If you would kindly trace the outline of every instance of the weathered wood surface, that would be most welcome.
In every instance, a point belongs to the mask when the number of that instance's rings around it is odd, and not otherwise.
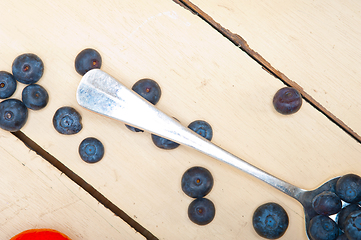
[[[94,47],[103,55],[102,69],[123,82],[129,88],[138,80],[145,77],[154,79],[160,84],[163,94],[157,106],[166,113],[177,118],[185,125],[197,119],[207,120],[215,130],[213,142],[265,170],[291,183],[306,189],[312,189],[329,179],[350,172],[361,174],[358,170],[361,153],[361,146],[353,139],[306,102],[298,113],[290,116],[282,116],[273,109],[272,98],[275,92],[284,85],[198,17],[171,1],[162,0],[155,4],[148,1],[124,1],[90,5],[85,1],[67,1],[38,1],[29,5],[22,1],[13,1],[0,4],[0,15],[2,20],[0,45],[2,49],[0,61],[3,70],[11,71],[11,65],[16,56],[25,52],[34,52],[43,59],[46,68],[43,78],[38,82],[48,90],[50,97],[49,105],[43,110],[30,112],[28,121],[22,131],[160,239],[239,239],[239,235],[246,239],[257,239],[251,220],[253,212],[260,204],[271,201],[281,204],[289,214],[290,224],[284,238],[291,239],[296,236],[300,239],[306,239],[302,207],[296,201],[242,172],[183,146],[171,151],[162,150],[155,147],[148,133],[132,133],[123,124],[83,109],[76,103],[75,92],[81,77],[74,71],[74,59],[78,52],[87,47]],[[200,227],[192,223],[187,216],[187,209],[191,199],[184,194],[180,187],[181,175],[189,168],[196,165],[206,167],[214,176],[215,184],[208,197],[216,205],[216,218],[208,225]],[[76,135],[66,136],[58,134],[52,126],[52,117],[58,108],[65,105],[75,107],[83,116],[83,130]],[[94,136],[103,142],[106,151],[103,161],[90,165],[82,161],[78,154],[78,145],[85,137]],[[15,96],[20,97],[21,86]]]
[[[1,177],[0,212],[0,239],[8,239],[23,231],[34,228],[48,228],[55,229],[62,232],[72,239],[86,239],[90,240],[103,239],[145,239],[121,219],[96,201],[96,200],[50,164],[27,147],[18,139],[10,133],[2,131],[0,133],[0,158],[1,164],[0,173]]]
[[[361,141],[361,126],[359,122],[361,115],[361,101],[359,95],[361,88],[361,50],[360,46],[361,40],[361,32],[359,26],[361,22],[360,12],[361,8],[360,2],[355,0],[343,1],[339,0],[330,2],[322,0],[310,1],[257,1],[213,0],[209,1],[195,0],[192,3],[201,9],[223,27],[240,36],[246,41],[250,48],[259,54],[277,70],[284,74],[285,79],[292,81],[302,87],[304,91],[324,108],[336,117],[338,122],[346,125]]]

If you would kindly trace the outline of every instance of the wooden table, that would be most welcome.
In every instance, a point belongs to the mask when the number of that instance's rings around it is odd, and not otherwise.
[[[260,168],[282,179],[305,189],[313,189],[331,178],[352,172],[361,175],[359,164],[361,153],[358,121],[361,101],[358,97],[359,83],[359,41],[361,34],[356,28],[360,6],[353,0],[335,6],[325,1],[306,4],[279,1],[271,7],[265,2],[256,5],[251,1],[185,1],[183,6],[170,0],[160,0],[156,2],[126,0],[103,3],[80,0],[47,1],[43,0],[31,2],[16,0],[0,2],[0,56],[1,70],[10,71],[13,60],[22,53],[31,52],[36,54],[44,61],[45,73],[38,83],[48,90],[50,97],[47,107],[38,111],[30,111],[26,125],[16,135],[0,130],[3,189],[0,199],[2,208],[0,239],[6,239],[28,228],[50,227],[63,232],[73,239],[215,239],[261,239],[252,228],[252,214],[259,205],[268,202],[276,202],[283,206],[289,215],[290,224],[282,239],[306,239],[303,210],[298,202],[258,180],[238,170],[184,146],[168,151],[155,147],[148,133],[135,133],[128,130],[123,123],[99,115],[84,109],[77,104],[75,94],[81,76],[74,70],[74,59],[81,50],[88,47],[96,48],[103,57],[102,69],[130,88],[140,78],[151,78],[158,82],[162,90],[162,97],[156,107],[187,125],[194,120],[203,119],[212,125],[214,132],[213,142]],[[181,191],[180,182],[183,173],[192,166],[202,166],[210,170],[215,180],[214,187],[207,197],[215,203],[216,218],[207,226],[197,226],[188,219],[187,208],[192,200]],[[273,94],[286,83],[299,89],[304,97],[302,108],[296,114],[285,116],[276,112],[272,105]],[[61,135],[53,128],[52,119],[56,110],[63,106],[72,106],[80,112],[83,118],[83,129],[77,134],[69,136]],[[83,139],[90,136],[98,138],[105,146],[105,157],[97,164],[87,164],[80,159],[77,148]],[[20,98],[24,84],[19,84],[14,98]],[[41,156],[28,149],[18,138],[30,144]],[[330,19],[335,21],[336,27],[330,27]],[[58,167],[60,171],[50,164],[46,160]],[[346,9],[354,14],[345,14]]]

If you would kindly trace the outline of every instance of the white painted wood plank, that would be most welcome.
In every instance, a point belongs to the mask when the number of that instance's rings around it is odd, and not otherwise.
[[[286,75],[290,79],[298,84],[310,95],[323,106],[347,125],[360,136],[361,128],[359,121],[361,114],[361,101],[359,95],[361,88],[361,50],[360,46],[361,40],[361,32],[359,26],[361,22],[360,12],[361,8],[360,2],[356,0],[347,0],[327,1],[323,0],[309,1],[266,1],[206,0],[195,0],[191,3],[196,5],[224,27],[244,38],[252,49],[257,52],[269,62],[272,66]]]
[[[104,56],[102,69],[131,87],[137,80],[147,77],[155,80],[160,84],[163,94],[157,106],[163,111],[178,118],[185,126],[195,119],[206,119],[214,129],[214,142],[255,165],[283,179],[306,189],[313,189],[330,178],[350,172],[361,174],[358,170],[361,146],[308,104],[304,103],[300,111],[293,116],[282,116],[273,109],[272,96],[283,85],[227,40],[197,17],[171,1],[163,0],[156,4],[145,1],[133,1],[111,2],[100,5],[90,5],[83,1],[55,1],[50,4],[45,1],[38,1],[30,6],[18,0],[0,6],[0,14],[3,18],[1,47],[8,50],[1,53],[0,63],[4,70],[10,70],[13,59],[20,53],[32,51],[43,59],[46,68],[43,78],[38,82],[49,90],[50,98],[49,105],[41,111],[30,112],[29,119],[22,131],[92,185],[120,208],[161,239],[238,239],[240,235],[247,239],[258,239],[251,222],[253,212],[260,204],[270,201],[278,202],[286,209],[290,218],[290,225],[284,238],[305,239],[303,210],[296,201],[236,169],[182,146],[172,151],[164,151],[155,147],[147,133],[134,134],[121,123],[98,115],[81,108],[76,104],[75,93],[80,77],[74,70],[74,60],[77,53],[85,47],[94,47]],[[187,209],[191,199],[184,194],[180,187],[181,175],[189,168],[198,165],[208,168],[215,178],[215,185],[208,197],[216,204],[216,217],[210,224],[202,227],[193,224],[187,217]],[[52,117],[56,110],[63,105],[74,106],[82,114],[84,128],[80,133],[72,136],[63,136],[56,132],[52,125]],[[103,160],[96,164],[90,165],[83,162],[78,155],[78,144],[88,136],[98,137],[104,144],[106,152]]]
[[[1,176],[0,213],[0,239],[9,239],[19,233],[29,229],[38,228],[48,228],[57,230],[65,234],[72,239],[85,239],[89,240],[94,239],[145,239],[120,218],[116,216],[63,174],[57,170],[50,164],[32,151],[13,135],[7,132],[0,131],[0,159],[1,163],[0,174]]]

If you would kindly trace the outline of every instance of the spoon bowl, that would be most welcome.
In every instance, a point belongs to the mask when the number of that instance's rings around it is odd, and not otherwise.
[[[312,218],[317,215],[312,206],[312,201],[315,196],[324,191],[330,191],[335,192],[335,188],[338,177],[330,180],[326,182],[316,189],[311,191],[307,191],[284,181],[252,165],[238,157],[221,148],[185,127],[173,118],[166,115],[141,97],[136,93],[126,87],[114,78],[101,70],[94,69],[87,72],[82,78],[77,90],[76,97],[79,104],[85,108],[98,113],[121,121],[130,125],[195,149],[241,170],[263,181],[300,202],[304,208],[306,228],[307,235],[310,237],[308,230],[309,223]]]

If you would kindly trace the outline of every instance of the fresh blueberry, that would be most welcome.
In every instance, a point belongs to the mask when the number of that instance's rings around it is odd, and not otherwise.
[[[189,128],[203,137],[210,141],[212,141],[211,140],[213,136],[213,131],[211,125],[205,121],[201,120],[196,120],[189,124],[188,127]]]
[[[177,143],[162,137],[152,134],[151,133],[152,140],[154,144],[158,147],[162,149],[169,150],[177,148],[180,144]]]
[[[138,81],[133,85],[132,90],[134,91],[142,97],[154,105],[157,104],[160,99],[161,95],[161,91],[160,87],[156,81],[149,79],[142,79]]]
[[[336,193],[340,198],[346,202],[351,203],[356,203],[360,201],[361,199],[361,177],[357,175],[353,174],[348,174],[346,175],[345,175],[340,178],[339,179],[336,184]]]
[[[276,203],[271,202],[262,205],[257,208],[254,213],[253,218],[253,226],[256,232],[262,237],[269,239],[273,239],[280,238],[285,232],[288,227],[289,219],[287,214],[283,207]]]
[[[53,123],[54,127],[59,133],[67,135],[75,134],[79,132],[82,128],[82,126],[81,122],[82,118],[81,116],[74,108],[70,107],[60,107],[55,113],[53,119]]]
[[[360,210],[358,211],[357,211],[350,213],[346,219],[344,226],[344,232],[348,239],[351,240],[360,240],[361,238],[361,210]]]
[[[336,240],[349,240],[345,234],[343,232],[342,234],[338,236]]]
[[[180,144],[179,144],[175,142],[159,136],[152,134],[151,133],[152,140],[154,144],[158,147],[162,149],[169,150],[177,148]],[[174,118],[174,119],[178,121],[178,119]]]
[[[213,186],[213,178],[210,172],[206,169],[202,167],[192,167],[185,172],[182,177],[181,184],[182,189],[185,194],[193,198],[200,198],[206,196],[211,190]]]
[[[125,124],[126,127],[130,130],[134,132],[144,132],[144,130],[139,129],[129,125]]]
[[[104,147],[102,143],[97,139],[92,137],[87,137],[89,138],[84,139],[79,146],[79,154],[80,156],[85,162],[90,163],[95,163],[99,161],[103,158],[104,154]]]
[[[20,82],[25,84],[29,84],[36,83],[42,77],[44,70],[44,65],[42,61],[37,55],[31,53],[27,53],[19,56],[15,59],[12,65],[12,72],[15,79]]]
[[[309,233],[312,240],[334,240],[338,237],[339,233],[339,229],[337,225],[330,217],[323,215],[318,215],[314,217],[313,217],[309,223]]]
[[[0,99],[3,99],[11,97],[15,91],[17,87],[17,83],[13,75],[12,74],[5,71],[0,71]]]
[[[26,106],[28,108],[34,110],[39,110],[43,108],[47,105],[49,98],[47,91],[41,86],[37,84],[30,84],[23,89],[22,94],[22,100]]]
[[[344,230],[344,226],[346,219],[350,213],[356,211],[361,210],[361,207],[357,204],[350,204],[345,207],[337,214],[336,221],[338,225],[341,230]]]
[[[204,198],[198,198],[196,199],[190,203],[188,210],[188,216],[190,220],[196,224],[200,225],[204,225],[208,224],[214,219],[215,213],[215,207],[213,203],[213,202],[208,199]]]
[[[342,204],[341,199],[333,192],[329,191],[325,191],[315,196],[312,201],[312,206],[317,213],[323,215],[330,215],[338,213],[342,208]]]
[[[287,115],[295,113],[299,110],[302,104],[302,98],[300,93],[295,89],[291,87],[284,87],[277,91],[273,99],[273,104],[276,111],[282,114]]]
[[[21,129],[25,124],[27,120],[28,116],[28,110],[23,102],[19,100],[15,99],[6,99],[0,103],[0,127],[5,130],[13,132],[15,132]]]
[[[78,74],[82,75],[82,76],[87,72],[92,69],[99,69],[101,68],[102,60],[101,56],[96,50],[89,48],[83,50],[76,56],[75,63],[75,68]]]

